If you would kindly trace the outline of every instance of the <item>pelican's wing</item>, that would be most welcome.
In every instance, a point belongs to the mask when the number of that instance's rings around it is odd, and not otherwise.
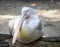
[[[8,26],[10,30],[12,30],[15,24],[17,19],[19,19],[17,18],[21,16],[17,16],[17,17],[9,21]]]
[[[31,18],[28,24],[28,25],[30,28],[36,30],[34,29],[38,28],[41,22],[38,16],[35,16]]]
[[[12,30],[15,22],[15,19],[14,19],[12,20],[8,23],[8,26],[11,31]]]

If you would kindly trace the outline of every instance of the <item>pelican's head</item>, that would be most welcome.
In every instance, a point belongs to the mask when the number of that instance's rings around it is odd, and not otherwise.
[[[19,20],[19,24],[17,24],[17,27],[14,33],[13,37],[12,44],[14,44],[17,38],[18,33],[19,29],[21,29],[23,23],[25,19],[31,16],[32,15],[36,14],[34,9],[29,7],[23,7],[21,13],[22,16],[20,22]]]
[[[26,18],[31,16],[32,15],[36,14],[35,9],[34,9],[30,7],[23,7],[21,11],[22,16],[26,17]]]

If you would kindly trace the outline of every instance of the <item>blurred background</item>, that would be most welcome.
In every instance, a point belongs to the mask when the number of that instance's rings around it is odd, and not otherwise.
[[[44,37],[60,37],[60,0],[0,0],[0,34],[6,34],[10,35],[8,27],[8,23],[9,21],[17,16],[21,15],[21,11],[22,7],[31,7],[35,9],[36,9],[36,11],[37,15],[41,18],[42,26],[44,34],[43,38]],[[60,47],[60,42],[51,42],[47,41],[49,42],[43,41],[38,40],[33,43],[27,45],[21,44],[17,42],[16,43],[14,46],[10,46],[13,47]],[[8,41],[11,42],[11,40]]]

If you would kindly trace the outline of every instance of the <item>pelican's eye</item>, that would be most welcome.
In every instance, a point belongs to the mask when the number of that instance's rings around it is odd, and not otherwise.
[[[27,16],[29,17],[26,17],[27,20],[30,16]]]

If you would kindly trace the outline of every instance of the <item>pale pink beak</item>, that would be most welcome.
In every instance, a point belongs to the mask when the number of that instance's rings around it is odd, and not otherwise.
[[[23,15],[18,25],[17,26],[16,30],[13,32],[15,32],[13,36],[12,43],[13,44],[14,44],[17,38],[17,36],[20,28],[20,31],[22,26],[22,25],[26,17],[24,16]]]

